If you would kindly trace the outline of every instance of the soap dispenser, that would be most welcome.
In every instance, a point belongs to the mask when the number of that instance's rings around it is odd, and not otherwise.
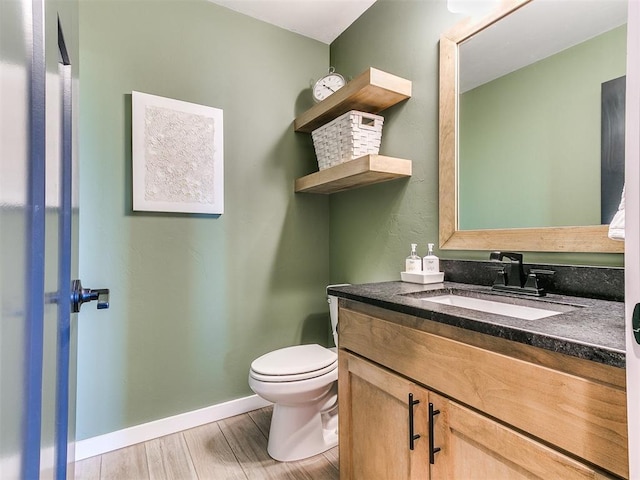
[[[405,271],[410,272],[419,273],[422,269],[422,261],[420,257],[416,253],[417,244],[411,244],[411,251],[410,255],[406,258],[405,265]]]
[[[434,244],[429,242],[428,247],[428,251],[427,255],[423,258],[422,267],[424,273],[439,273],[439,258],[433,254],[433,250]]]

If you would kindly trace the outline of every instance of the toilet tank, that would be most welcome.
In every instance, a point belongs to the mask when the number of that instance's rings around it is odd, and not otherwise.
[[[331,295],[327,295],[327,299],[329,306],[332,332],[335,346],[338,347],[338,334],[337,330],[338,320],[338,297]],[[347,286],[351,284],[336,284],[327,286],[327,289],[331,287]]]

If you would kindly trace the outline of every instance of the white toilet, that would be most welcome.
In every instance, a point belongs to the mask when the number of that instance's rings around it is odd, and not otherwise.
[[[271,457],[280,461],[295,461],[319,454],[337,445],[338,439],[338,416],[337,389],[338,367],[336,348],[329,349],[316,344],[287,347],[265,354],[252,362],[249,377],[249,386],[259,396],[274,403],[273,413],[268,442],[268,452]],[[337,297],[328,296],[333,336],[337,347],[337,318],[338,314]]]

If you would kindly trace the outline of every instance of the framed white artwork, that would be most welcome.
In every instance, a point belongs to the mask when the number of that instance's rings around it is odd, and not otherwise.
[[[133,211],[145,211],[214,214],[222,214],[224,209],[223,126],[223,110],[215,108],[133,91],[132,96],[132,153],[133,175]]]

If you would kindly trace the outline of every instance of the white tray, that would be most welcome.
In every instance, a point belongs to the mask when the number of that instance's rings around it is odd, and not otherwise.
[[[402,281],[406,282],[422,284],[440,283],[444,281],[444,272],[433,273],[411,272],[401,272],[401,277]]]

